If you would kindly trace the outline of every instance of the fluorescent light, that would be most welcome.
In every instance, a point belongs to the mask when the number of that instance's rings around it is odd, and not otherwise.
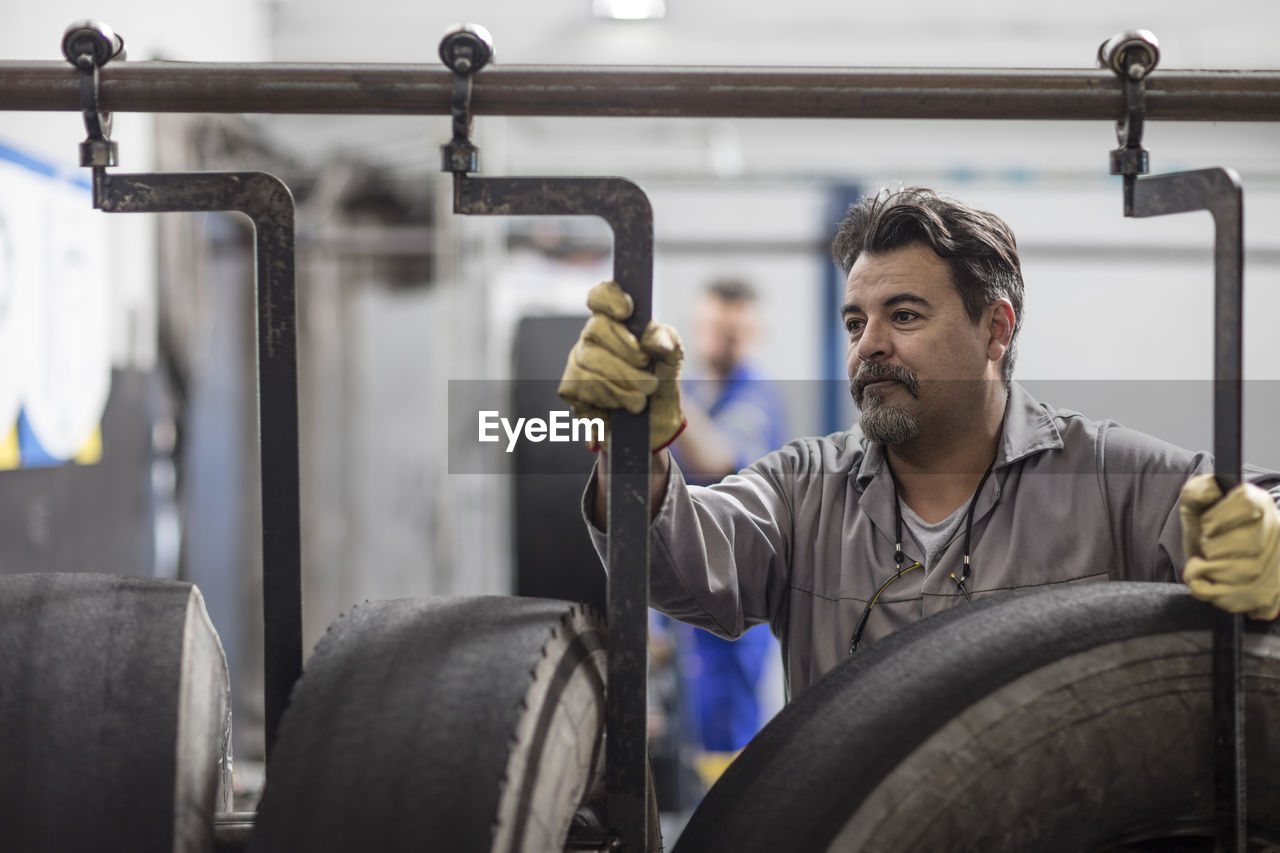
[[[664,0],[593,0],[592,4],[594,17],[627,20],[657,19],[665,17],[666,8]]]

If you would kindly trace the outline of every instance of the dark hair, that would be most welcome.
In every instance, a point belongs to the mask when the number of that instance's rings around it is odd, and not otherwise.
[[[1022,324],[1023,282],[1014,236],[1010,228],[999,217],[970,207],[923,187],[911,187],[895,191],[885,190],[851,205],[832,242],[832,257],[846,275],[861,254],[889,251],[914,244],[926,245],[947,262],[969,318],[976,324],[985,308],[1003,296],[1011,302],[1016,320],[1001,371],[1006,384],[1010,381],[1016,354],[1016,336]]]
[[[757,294],[754,288],[745,281],[738,279],[720,279],[711,283],[706,289],[706,293],[728,303],[752,303],[756,301]]]

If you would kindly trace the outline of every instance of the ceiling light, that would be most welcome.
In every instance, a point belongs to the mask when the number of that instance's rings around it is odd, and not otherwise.
[[[665,17],[666,8],[664,0],[592,0],[593,13],[595,17],[625,20],[659,19]]]

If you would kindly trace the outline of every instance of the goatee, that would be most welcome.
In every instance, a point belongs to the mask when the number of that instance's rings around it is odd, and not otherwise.
[[[919,421],[903,409],[886,406],[879,406],[873,409],[864,411],[859,423],[862,431],[871,441],[881,444],[890,445],[902,443],[914,438],[919,434],[920,428]]]
[[[866,362],[861,365],[850,383],[850,393],[862,413],[860,424],[862,432],[873,442],[890,445],[907,441],[919,435],[920,427],[918,420],[907,411],[884,403],[883,398],[877,391],[866,393],[866,386],[877,381],[888,380],[899,382],[913,397],[918,397],[919,387],[918,379],[912,372],[901,366],[876,362]]]

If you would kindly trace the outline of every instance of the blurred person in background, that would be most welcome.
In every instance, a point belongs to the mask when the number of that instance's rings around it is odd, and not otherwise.
[[[783,444],[786,434],[785,411],[779,390],[749,359],[761,335],[757,291],[744,280],[727,278],[712,282],[699,298],[694,310],[690,345],[701,371],[680,385],[687,425],[671,449],[690,483],[711,486]],[[685,697],[694,712],[697,755],[694,762],[705,784],[710,785],[780,704],[781,688],[772,692],[762,681],[773,658],[780,658],[780,646],[766,626],[757,626],[731,642],[702,629],[677,630],[673,624],[669,630],[684,657]]]
[[[757,293],[748,283],[737,279],[722,279],[711,284],[700,297],[693,314],[691,346],[702,370],[680,385],[687,426],[673,445],[673,451],[689,482],[704,485],[714,484],[782,445],[786,436],[784,408],[778,390],[748,358],[760,337]]]

